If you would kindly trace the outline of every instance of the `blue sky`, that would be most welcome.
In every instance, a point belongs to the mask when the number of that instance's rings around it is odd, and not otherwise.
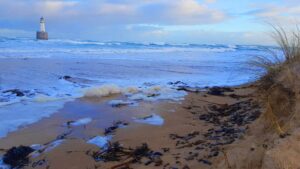
[[[39,27],[39,17],[43,15],[46,19],[46,28],[52,38],[63,38],[108,41],[160,42],[181,43],[210,43],[243,44],[272,44],[273,42],[269,34],[271,30],[267,23],[278,24],[284,27],[291,27],[299,23],[297,18],[300,18],[300,3],[296,0],[189,0],[0,0],[0,36],[13,37],[35,37],[35,32]]]

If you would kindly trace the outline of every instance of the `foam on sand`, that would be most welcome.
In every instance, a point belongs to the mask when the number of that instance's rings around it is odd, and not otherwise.
[[[97,146],[101,148],[106,148],[109,142],[112,138],[112,136],[97,136],[87,141],[87,143],[96,145]]]
[[[35,96],[34,101],[39,102],[46,102],[55,101],[59,100],[59,98],[53,97],[48,96],[43,94],[39,94]]]
[[[71,126],[80,126],[85,125],[91,122],[93,120],[90,118],[84,118],[80,119],[76,121],[70,123]]]
[[[9,105],[2,107],[0,107],[0,138],[4,137],[8,134],[7,133],[15,131],[19,128],[36,122],[44,118],[48,117],[59,109],[63,107],[64,103],[62,102],[57,101],[53,101],[51,102],[30,102],[30,104],[21,102]]]
[[[180,101],[184,99],[184,97],[188,94],[184,91],[179,91],[175,89],[173,89],[167,86],[151,86],[153,87],[144,88],[141,93],[134,94],[130,96],[129,97],[130,100],[139,100],[150,101],[165,100]]]
[[[136,105],[137,103],[133,101],[129,101],[119,100],[112,100],[107,104],[109,104],[113,107],[119,107],[129,105]]]
[[[31,159],[32,158],[35,158],[39,156],[44,152],[49,152],[51,151],[60,145],[66,140],[62,139],[58,139],[60,140],[56,140],[46,145],[36,144],[31,145],[30,147],[35,150],[35,151],[30,154]],[[1,166],[0,168],[1,169]]]
[[[153,125],[162,126],[164,124],[164,120],[161,116],[154,114],[152,114],[152,115],[141,118],[134,118],[134,121],[138,123],[141,123]]]
[[[60,140],[56,140],[50,143],[45,150],[45,152],[47,152],[51,151],[55,148],[62,144],[65,140],[63,139],[58,139]]]
[[[114,94],[120,94],[122,91],[120,87],[116,85],[112,84],[110,85],[104,85],[96,87],[92,87],[87,89],[86,90],[84,94],[85,97],[101,97],[108,96]]]

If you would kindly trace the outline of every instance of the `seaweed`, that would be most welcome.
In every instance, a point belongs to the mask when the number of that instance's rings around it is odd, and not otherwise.
[[[105,128],[104,134],[107,135],[114,133],[117,129],[123,126],[127,126],[129,124],[127,122],[119,121],[115,122],[114,121],[113,125],[107,128]]]
[[[28,155],[34,151],[35,150],[30,147],[20,145],[22,146],[17,147],[13,147],[8,150],[4,155],[3,157],[3,161],[4,163],[9,165],[13,168],[21,168],[27,165],[28,165],[29,161]]]
[[[119,142],[112,142],[114,143],[109,143],[108,147],[104,150],[103,151],[93,152],[92,155],[95,161],[110,162],[123,161],[123,163],[117,165],[111,168],[113,169],[117,168],[126,167],[128,168],[130,164],[141,162],[142,159],[145,158],[148,160],[144,163],[144,165],[149,165],[153,162],[155,166],[159,166],[163,163],[161,159],[160,158],[163,154],[159,152],[155,152],[150,149],[146,143],[144,143],[140,146],[138,146],[134,149],[130,148],[126,148],[122,146],[121,146]]]

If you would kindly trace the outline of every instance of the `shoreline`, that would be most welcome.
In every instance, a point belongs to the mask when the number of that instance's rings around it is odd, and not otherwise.
[[[145,142],[154,151],[162,154],[161,159],[163,163],[156,167],[161,168],[175,167],[184,168],[211,167],[223,162],[220,160],[221,150],[214,151],[216,157],[212,160],[198,157],[204,154],[198,146],[189,143],[193,141],[206,140],[203,135],[214,126],[207,120],[199,120],[199,116],[207,111],[208,106],[215,102],[218,105],[231,105],[249,98],[249,94],[254,92],[254,87],[248,84],[236,87],[227,88],[226,95],[214,93],[209,94],[203,91],[199,92],[189,92],[184,101],[178,102],[161,101],[151,102],[142,102],[137,106],[129,106],[113,107],[105,103],[109,100],[122,97],[117,95],[98,99],[78,99],[72,102],[65,104],[64,108],[50,117],[28,126],[10,134],[0,141],[0,148],[4,149],[8,149],[14,146],[22,145],[29,146],[33,144],[46,144],[57,139],[60,135],[65,134],[63,143],[53,149],[49,152],[41,153],[37,158],[30,158],[30,163],[26,168],[81,168],[92,167],[110,168],[123,162],[121,159],[119,162],[108,162],[104,163],[95,161],[90,153],[99,151],[99,147],[86,142],[95,136],[104,135],[104,128],[109,128],[116,120],[127,122],[128,126],[118,128],[112,132],[112,137],[111,142],[118,142],[125,147],[136,147]],[[154,113],[162,117],[164,121],[164,125],[153,125],[138,123],[134,122],[133,117],[141,118],[153,115]],[[66,122],[87,117],[93,119],[90,123],[80,126],[74,126],[69,128],[65,126]],[[138,168],[152,168],[155,166],[152,161],[148,166],[143,164],[147,162],[143,161],[142,164],[131,163],[129,167]],[[178,149],[178,144],[181,144],[189,146]],[[39,166],[31,167],[37,162],[42,162]],[[187,140],[184,137],[192,137]],[[182,143],[187,141],[188,143]]]

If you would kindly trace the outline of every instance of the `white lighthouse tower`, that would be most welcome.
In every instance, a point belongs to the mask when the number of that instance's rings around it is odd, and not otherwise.
[[[45,19],[42,17],[40,20],[40,32],[46,32],[45,25]]]
[[[45,20],[42,16],[40,19],[40,29],[37,33],[37,39],[40,40],[48,40],[48,33],[46,31],[45,24]]]

